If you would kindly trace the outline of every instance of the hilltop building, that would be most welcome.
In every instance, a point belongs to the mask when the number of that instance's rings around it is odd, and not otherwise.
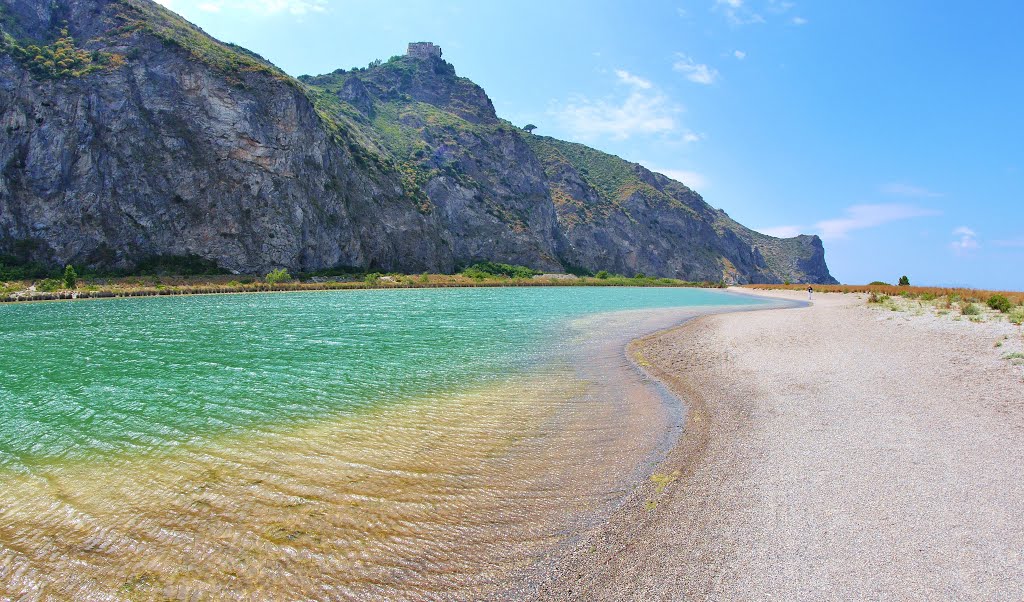
[[[408,44],[407,56],[419,58],[436,58],[440,59],[442,56],[442,49],[430,42],[413,42]]]

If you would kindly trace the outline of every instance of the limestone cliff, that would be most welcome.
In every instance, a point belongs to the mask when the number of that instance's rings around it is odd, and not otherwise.
[[[198,255],[236,272],[261,273],[279,266],[302,272],[342,266],[373,270],[448,271],[482,259],[521,264],[549,271],[578,268],[718,281],[831,281],[817,237],[778,240],[747,230],[707,204],[683,184],[583,146],[530,135],[498,118],[486,93],[437,56],[397,57],[369,68],[295,79],[245,49],[219,42],[151,0],[0,0],[0,209],[0,255],[58,265],[73,263],[94,268],[127,269],[154,257]]]

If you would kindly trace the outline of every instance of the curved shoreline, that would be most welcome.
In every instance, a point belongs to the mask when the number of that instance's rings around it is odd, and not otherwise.
[[[1017,486],[1024,474],[1024,378],[1002,350],[1021,348],[1021,328],[1002,322],[985,325],[900,314],[864,304],[864,296],[816,295],[814,306],[802,312],[762,312],[705,316],[637,341],[631,346],[646,368],[691,403],[682,438],[660,467],[660,480],[638,487],[606,523],[586,534],[581,543],[505,594],[505,598],[556,600],[946,598],[1012,599],[1024,584],[1024,562],[1016,552],[1024,545],[1024,529],[1017,520],[1024,510],[1024,494]]]
[[[403,435],[426,426],[434,433],[442,405],[428,405],[411,421],[392,420],[397,448],[378,445],[384,437],[376,427],[363,432],[334,422],[293,433],[219,440],[216,445],[184,450],[181,457],[145,459],[125,458],[131,474],[108,474],[108,465],[55,466],[56,488],[32,478],[18,486],[38,505],[22,504],[23,520],[0,523],[9,541],[17,541],[30,551],[36,534],[47,533],[48,505],[56,492],[63,496],[60,508],[102,509],[91,529],[118,524],[100,539],[110,542],[108,556],[127,552],[135,539],[154,540],[122,566],[91,554],[88,544],[63,536],[70,546],[51,560],[25,556],[18,566],[43,569],[25,587],[51,584],[45,575],[62,575],[63,583],[99,592],[81,579],[94,575],[110,587],[139,578],[141,587],[214,592],[224,581],[221,572],[197,573],[190,584],[172,570],[206,551],[222,560],[244,551],[256,566],[271,566],[271,572],[234,575],[230,586],[238,590],[272,576],[283,555],[274,552],[281,547],[330,551],[331,569],[319,574],[322,583],[351,583],[348,591],[374,592],[386,599],[384,584],[371,586],[361,579],[371,574],[382,580],[397,552],[391,549],[375,573],[345,561],[351,537],[327,538],[338,530],[328,517],[351,516],[346,504],[368,488],[360,466],[383,463],[407,481],[407,495],[394,481],[382,480],[383,493],[371,486],[374,520],[391,530],[377,538],[389,546],[393,532],[412,542],[427,538],[414,528],[413,518],[447,545],[431,546],[433,562],[410,552],[401,557],[409,588],[448,587],[446,598],[480,598],[465,588],[502,583],[509,567],[516,570],[534,555],[529,552],[560,540],[575,528],[561,515],[582,517],[597,509],[594,524],[603,520],[622,496],[649,475],[650,450],[659,446],[678,416],[664,413],[666,406],[626,351],[632,338],[676,324],[686,316],[738,305],[738,297],[699,292],[649,291],[654,296],[701,299],[712,306],[650,307],[582,314],[560,339],[569,360],[550,382],[531,377],[500,391],[482,391],[483,406],[466,395],[461,414],[445,403],[442,412],[456,425],[471,425],[472,435],[482,437],[479,446],[462,429],[450,438],[467,453],[461,466],[445,456],[435,468],[422,453],[412,456],[416,470],[405,470],[390,449],[409,450]],[[233,529],[236,524],[263,538],[251,542],[197,537],[188,547],[166,539],[152,528],[170,525],[173,531],[203,534],[208,528]],[[333,484],[308,500],[300,494],[303,510],[289,510],[297,500],[283,498],[278,482],[302,489],[321,484],[325,475]],[[336,441],[357,439],[364,434],[378,443],[366,447],[386,456],[370,462],[369,454],[337,454]],[[435,489],[459,502],[449,512],[452,528],[436,512],[416,513],[447,498],[433,494]],[[444,552],[465,546],[470,532],[481,545],[472,556]],[[134,495],[139,474],[153,484],[144,496]],[[534,429],[530,420],[546,422],[545,407],[560,424]],[[521,547],[513,548],[508,526],[522,527]],[[519,424],[510,437],[496,437],[498,424]],[[608,292],[642,305],[640,291]],[[525,494],[521,503],[501,491],[511,483]],[[389,499],[396,499],[397,520],[386,521]],[[453,569],[428,574],[432,567],[451,560]],[[62,562],[83,560],[74,576]],[[11,560],[0,545],[0,572]],[[142,517],[146,524],[125,524],[123,517]],[[493,470],[483,471],[472,462],[482,458]],[[482,549],[496,559],[511,559],[510,563],[486,561]],[[385,580],[403,588],[400,573]],[[133,562],[142,557],[150,568],[145,572]],[[411,599],[431,589],[408,589]],[[209,520],[210,507],[224,520]],[[575,298],[589,293],[564,291]],[[578,384],[595,383],[590,391]],[[338,487],[341,481],[361,484]],[[290,303],[309,306],[299,298]],[[422,497],[423,504],[407,504]]]
[[[601,575],[600,560],[595,564],[595,551],[606,560],[628,553],[644,538],[643,530],[648,528],[661,493],[668,486],[691,475],[710,441],[708,400],[702,391],[683,373],[675,373],[661,363],[655,348],[659,345],[667,345],[671,338],[684,338],[690,330],[703,328],[706,321],[716,316],[737,313],[771,311],[808,307],[808,302],[747,293],[733,289],[725,292],[742,297],[754,297],[770,302],[767,306],[738,306],[718,308],[689,317],[678,323],[631,340],[623,348],[623,355],[635,370],[671,399],[671,403],[678,408],[680,423],[669,427],[675,432],[659,445],[660,449],[653,458],[654,472],[632,483],[633,489],[618,500],[610,514],[596,524],[592,523],[582,531],[571,535],[496,592],[493,599],[502,600],[539,599],[575,599],[582,593],[573,589],[573,581],[582,580],[584,574]]]

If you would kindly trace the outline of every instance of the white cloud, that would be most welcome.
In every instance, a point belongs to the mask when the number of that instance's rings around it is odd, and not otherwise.
[[[691,143],[701,141],[706,137],[702,134],[700,134],[690,131],[686,131],[683,136],[683,141],[687,143]]]
[[[940,193],[934,192],[923,187],[895,182],[885,184],[880,187],[880,191],[885,194],[899,196],[918,198],[926,198],[939,197],[944,196]]]
[[[637,135],[666,135],[678,130],[677,114],[683,109],[654,87],[650,81],[623,70],[617,70],[615,74],[619,82],[628,86],[631,92],[623,99],[593,99],[578,97],[548,111],[573,137],[586,140],[607,136],[617,140],[624,140]]]
[[[772,0],[768,0],[767,10],[771,12],[781,14],[795,7],[795,3],[790,1]]]
[[[851,206],[846,209],[844,217],[821,221],[816,224],[816,229],[823,239],[846,239],[851,231],[875,227],[896,221],[919,217],[939,215],[937,211],[918,207],[896,204],[865,204]]]
[[[889,223],[913,218],[939,215],[940,212],[930,209],[898,204],[863,204],[847,207],[844,211],[844,216],[820,221],[809,227],[799,225],[789,225],[757,229],[761,232],[774,236],[786,237],[809,232],[817,233],[822,239],[837,240],[849,238],[849,234],[854,231],[881,226]]]
[[[755,12],[745,5],[743,0],[715,0],[711,9],[724,15],[729,23],[736,26],[743,25],[761,23],[765,22],[764,18],[759,14]]]
[[[284,12],[294,15],[301,15],[314,12],[325,12],[327,7],[327,0],[244,0],[236,3],[248,6],[252,10],[268,15],[278,14]]]
[[[206,0],[195,5],[196,9],[206,12],[220,12],[224,11],[247,12],[262,16],[273,16],[283,14],[289,14],[299,16],[308,14],[326,12],[328,5],[328,0]],[[166,6],[170,6],[171,2],[177,0],[160,0]]]
[[[690,170],[665,169],[645,164],[644,165],[649,169],[654,172],[662,174],[693,189],[706,189],[709,185],[709,181],[706,176],[698,172]]]
[[[953,235],[960,237],[950,244],[951,249],[958,255],[963,255],[979,248],[980,246],[977,240],[977,235],[975,231],[966,226],[961,226],[953,230]]]
[[[758,229],[757,231],[767,235],[779,238],[789,238],[797,236],[802,233],[803,228],[801,226],[789,225]]]
[[[735,50],[733,53],[734,57],[738,59],[738,60],[742,60],[746,58],[746,52],[739,50]]]
[[[791,22],[793,25],[800,26],[804,25],[808,23],[808,20],[804,18],[799,16],[796,16],[791,19]]]
[[[615,70],[615,74],[619,78],[620,82],[642,89],[650,89],[654,86],[650,81],[630,73],[624,70]]]
[[[673,69],[678,72],[683,73],[690,81],[705,85],[713,84],[717,79],[719,75],[717,70],[705,64],[696,63],[692,58],[682,54],[677,54],[678,59],[673,65]]]

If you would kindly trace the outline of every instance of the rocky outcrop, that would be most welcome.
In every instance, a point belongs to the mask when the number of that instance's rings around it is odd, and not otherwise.
[[[748,231],[709,206],[685,186],[606,154],[603,160],[633,174],[612,187],[581,168],[581,157],[594,150],[566,151],[570,144],[529,135],[497,117],[486,93],[438,57],[400,57],[369,68],[294,80],[252,52],[219,42],[150,0],[0,0],[0,157],[0,254],[51,264],[73,263],[96,268],[127,269],[155,257],[196,255],[235,272],[262,273],[281,266],[298,272],[345,266],[361,269],[446,272],[476,261],[493,260],[557,272],[574,267],[717,281],[830,280],[817,238],[775,239]]]
[[[752,231],[733,221],[725,213],[710,206],[696,193],[684,185],[636,164],[582,145],[539,136],[527,136],[527,140],[544,162],[547,177],[562,227],[569,241],[568,261],[592,271],[602,269],[622,273],[670,274],[680,278],[697,281],[725,281],[730,283],[803,282],[834,282],[825,265],[821,241],[815,236],[778,239]]]

